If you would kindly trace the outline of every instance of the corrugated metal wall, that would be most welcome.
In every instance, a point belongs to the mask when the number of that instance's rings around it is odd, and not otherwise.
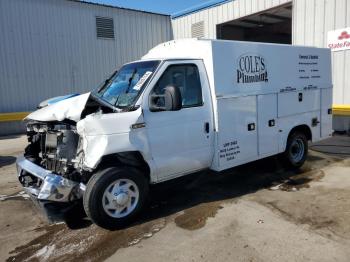
[[[38,103],[46,98],[69,93],[81,93],[86,92],[94,88],[123,63],[138,59],[151,48],[159,43],[173,39],[170,18],[169,16],[109,7],[63,0],[0,0],[0,30],[1,34],[0,53],[0,113],[34,110]],[[115,35],[115,40],[96,38],[95,16],[113,17],[114,21]],[[0,134],[8,132],[14,127],[18,129],[18,123],[0,123]]]
[[[293,0],[293,44],[322,47],[327,47],[327,32],[332,30],[350,27],[350,0]],[[333,102],[336,104],[350,104],[350,50],[332,52],[333,74],[333,82],[334,86],[333,97]]]
[[[204,37],[214,39],[216,38],[216,25],[219,24],[242,17],[258,12],[278,6],[292,1],[290,0],[233,0],[233,1],[217,6],[199,11],[188,15],[173,19],[172,22],[173,30],[175,39],[183,38],[187,38],[191,37],[191,25],[197,22],[204,21]]]

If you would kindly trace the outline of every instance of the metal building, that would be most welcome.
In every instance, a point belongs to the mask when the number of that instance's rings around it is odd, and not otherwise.
[[[0,30],[1,34],[0,51],[0,134],[6,134],[23,131],[23,124],[18,120],[24,117],[26,112],[34,110],[40,101],[59,95],[75,93],[84,93],[96,87],[103,81],[116,69],[124,63],[138,59],[150,49],[159,43],[173,39],[170,17],[166,15],[88,3],[82,1],[64,0],[0,0]]]
[[[332,47],[333,79],[334,88],[333,99],[334,129],[341,131],[350,130],[350,29],[350,0],[344,0],[227,0],[219,2],[212,2],[177,13],[172,18],[173,33],[175,39],[192,37],[267,42],[322,47]]]

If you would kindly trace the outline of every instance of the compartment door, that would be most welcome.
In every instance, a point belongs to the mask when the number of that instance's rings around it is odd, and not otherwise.
[[[257,144],[257,111],[256,96],[248,96],[246,97],[228,98],[218,99],[218,130],[218,156],[219,170],[221,170],[249,162],[256,159],[258,155]]]
[[[268,94],[266,95],[258,95],[258,111],[257,109],[258,115],[258,151],[260,156],[264,156],[271,155],[278,153],[278,137],[277,114],[277,94]]]
[[[281,93],[278,94],[278,117],[284,117],[314,111],[320,110],[320,88],[315,90],[306,90]]]

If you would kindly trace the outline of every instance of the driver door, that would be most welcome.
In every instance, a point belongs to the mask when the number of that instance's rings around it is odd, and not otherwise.
[[[168,179],[210,167],[213,156],[213,142],[214,136],[210,94],[206,72],[202,61],[196,60],[187,60],[185,61],[169,61],[164,63],[156,77],[151,82],[143,100],[144,116],[152,157],[156,166],[156,170],[159,181]],[[178,111],[161,111],[151,112],[149,104],[151,94],[162,94],[165,87],[171,85],[179,88],[182,96],[182,109]]]

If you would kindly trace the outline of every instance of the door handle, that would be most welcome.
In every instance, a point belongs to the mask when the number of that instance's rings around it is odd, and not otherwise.
[[[255,129],[255,123],[252,123],[248,124],[248,131],[254,131]]]
[[[303,93],[299,93],[298,96],[298,101],[301,102],[303,101]]]
[[[312,125],[313,127],[318,125],[320,122],[317,117],[315,118],[313,118],[312,121]]]
[[[209,122],[206,122],[204,126],[205,132],[208,133],[209,133],[210,130],[208,129],[210,129]]]
[[[275,119],[272,119],[268,121],[269,128],[270,127],[276,126],[275,125]]]

